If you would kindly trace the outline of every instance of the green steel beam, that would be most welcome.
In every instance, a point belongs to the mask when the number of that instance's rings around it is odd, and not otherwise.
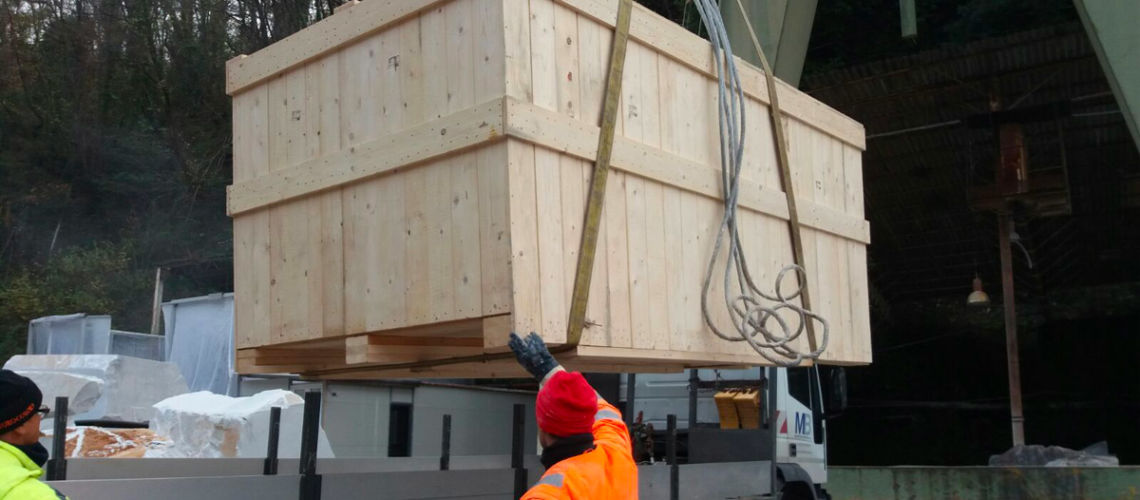
[[[1035,499],[1131,499],[1140,496],[1140,467],[883,467],[829,467],[826,488],[834,500],[919,500],[934,499],[979,500],[1000,498],[1010,500]]]
[[[1140,14],[1140,0],[1074,0],[1074,4],[1114,94],[1135,143],[1140,149],[1140,131],[1137,126],[1140,121],[1140,30],[1136,29]]]
[[[806,55],[818,0],[741,0],[776,77],[798,87]],[[736,55],[758,67],[760,63],[754,49],[745,19],[741,14],[736,0],[720,0],[720,6],[733,50]]]

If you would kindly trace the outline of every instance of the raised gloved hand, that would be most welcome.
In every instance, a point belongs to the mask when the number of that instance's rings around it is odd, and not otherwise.
[[[514,353],[519,364],[541,382],[547,374],[559,366],[545,345],[541,337],[532,331],[528,336],[523,338],[512,332],[508,344]]]

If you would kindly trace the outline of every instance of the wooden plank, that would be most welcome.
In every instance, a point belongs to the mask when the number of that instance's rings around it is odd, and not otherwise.
[[[494,100],[454,114],[398,132],[388,134],[376,140],[358,145],[350,145],[339,152],[321,157],[273,174],[230,186],[228,190],[228,210],[231,216],[328,189],[354,183],[398,169],[449,156],[502,138],[502,100]],[[348,131],[350,144],[356,136],[351,127]]]
[[[429,264],[428,274],[430,314],[430,321],[435,322],[456,319],[455,308],[455,281],[452,231],[452,191],[451,178],[456,166],[452,158],[426,168],[427,190],[425,197],[428,201],[427,214],[429,243],[426,252]]]
[[[476,42],[474,26],[480,21],[473,18],[476,0],[456,0],[448,4],[445,9],[447,37],[446,42],[447,92],[447,109],[450,114],[465,109],[477,103],[475,96],[475,84],[476,74],[486,70],[485,66],[475,64]],[[479,72],[474,68],[480,68]]]
[[[570,296],[566,292],[564,255],[568,246],[577,246],[577,241],[563,242],[562,177],[560,158],[557,153],[544,149],[536,149],[534,154],[537,222],[538,258],[541,285],[539,289],[542,313],[541,333],[545,337],[554,337],[553,331],[565,335]],[[556,37],[554,4],[545,0],[530,1],[530,13],[529,20],[531,87],[533,103],[537,106],[553,111],[559,110]]]
[[[369,223],[375,211],[372,186],[381,180],[343,185],[342,202],[343,214],[343,238],[345,321],[345,333],[358,333],[367,331],[367,317],[372,298],[369,291],[376,284],[370,284],[369,280],[378,278],[367,267],[373,262],[368,257],[374,249],[369,247]],[[378,37],[347,47],[339,53],[340,133],[339,142],[345,150],[355,147],[372,135],[375,128],[375,95],[372,91]],[[324,170],[335,168],[335,163],[330,162]]]
[[[533,102],[532,67],[532,58],[530,32],[530,2],[526,0],[503,0],[502,24],[498,28],[503,32],[505,39],[505,95],[510,96],[525,102]]]
[[[338,336],[344,334],[344,289],[343,192],[338,188],[319,196],[320,224],[320,286],[322,330],[323,336]],[[317,118],[310,121],[308,135],[311,150],[309,157],[317,157],[334,153],[341,148],[340,117],[339,58],[334,55],[322,59],[311,65],[308,75],[308,83],[310,100],[307,104],[309,111],[308,116]]]
[[[606,272],[609,279],[608,294],[609,312],[609,322],[607,326],[610,336],[608,345],[629,347],[632,342],[630,296],[628,227],[625,191],[627,176],[619,172],[611,172],[607,183],[606,204],[603,213],[607,226],[606,247],[599,247],[599,251],[604,248],[608,254]]]
[[[706,78],[716,79],[716,68],[708,42],[639,4],[635,4],[632,14],[630,32],[631,41],[653,48],[659,53],[678,64],[699,72]],[[866,149],[864,129],[861,124],[801,92],[785,82],[778,80],[777,85],[782,112],[861,150]],[[580,23],[592,22],[603,24],[611,33],[616,20],[618,3],[607,0],[553,0],[581,14]],[[766,105],[769,101],[762,71],[738,57],[736,63],[746,95]]]
[[[670,320],[668,289],[670,269],[667,262],[666,235],[666,227],[674,222],[665,220],[664,209],[664,189],[659,183],[646,183],[645,191],[647,252],[646,259],[647,278],[649,322],[648,341],[646,345],[650,348],[668,348],[671,325]]]
[[[579,79],[581,110],[580,119],[590,125],[600,127],[601,118],[612,34],[608,33],[601,25],[588,19],[579,17],[577,21],[579,58],[579,73],[575,76]],[[597,142],[595,133],[595,147]]]
[[[635,176],[626,176],[624,194],[626,201],[626,231],[628,235],[628,266],[629,304],[631,347],[650,347],[654,344],[653,333],[650,323],[655,310],[651,308],[650,297],[651,291],[649,279],[650,274],[648,228],[649,222],[648,217],[646,192],[650,183],[643,179]]]
[[[508,141],[507,148],[509,197],[510,201],[509,216],[511,255],[511,311],[515,331],[524,333],[541,330],[543,326],[541,303],[541,292],[539,252],[537,224],[537,205],[535,179],[535,165],[534,146],[522,142]],[[564,342],[564,332],[544,332],[544,338],[553,343]],[[491,338],[486,340],[490,346],[496,345]]]
[[[441,118],[449,113],[449,79],[460,77],[454,67],[450,66],[448,40],[451,36],[447,18],[442,4],[422,13],[420,17],[420,29],[416,34],[428,35],[420,38],[421,50],[420,59],[424,78],[412,74],[414,70],[406,72],[422,83],[422,95],[408,96],[421,102],[425,117],[431,121]],[[403,54],[401,64],[402,66],[408,62],[408,54]],[[415,84],[410,79],[407,84]]]
[[[450,205],[451,227],[451,262],[454,296],[455,318],[471,318],[483,315],[482,278],[481,268],[482,254],[480,231],[480,217],[484,208],[480,206],[478,153],[470,152],[453,159],[450,171],[451,201]]]
[[[501,142],[476,151],[479,205],[479,233],[482,310],[486,316],[511,312],[512,297],[511,292],[511,241],[508,160],[508,147],[506,142]]]
[[[474,3],[472,22],[475,30],[474,37],[474,68],[480,68],[474,74],[474,102],[483,102],[506,95],[506,83],[505,54],[506,48],[505,37],[502,27],[504,23],[504,1],[493,1],[479,0]]]
[[[594,266],[588,300],[585,324],[580,344],[585,345],[609,345],[613,341],[612,320],[611,313],[614,307],[610,300],[609,283],[619,278],[610,275],[608,262],[610,253],[608,249],[609,232],[606,214],[608,208],[603,208],[596,245]],[[584,225],[584,209],[593,173],[593,162],[581,161],[581,171],[583,178],[583,211],[580,219]],[[606,184],[614,182],[612,176]]]
[[[559,5],[555,5],[554,17],[555,45],[555,76],[557,84],[557,111],[573,118],[577,118],[581,114],[579,60],[578,25],[576,13]]]
[[[393,26],[425,9],[447,0],[376,0],[365,2],[351,10],[351,14],[329,17],[249,56],[241,55],[226,62],[226,93],[234,96],[244,89],[276,75],[282,74],[295,67],[336,49]]]
[[[847,250],[849,291],[848,302],[850,309],[852,348],[853,357],[857,362],[870,363],[872,359],[872,354],[869,295],[868,265],[865,246],[849,242]],[[864,213],[863,175],[861,153],[855,148],[844,146],[843,151],[845,206],[848,213],[860,216]]]
[[[418,325],[430,322],[433,307],[430,277],[432,262],[431,246],[433,242],[429,212],[433,207],[433,192],[428,190],[433,188],[429,179],[429,171],[439,167],[434,165],[410,170],[400,175],[404,181],[405,223],[404,247],[398,252],[405,257],[402,265],[405,270],[405,292],[406,321],[408,325]]]
[[[717,200],[721,199],[719,184],[719,169],[619,136],[615,140],[611,168],[668,184]],[[531,105],[508,99],[506,103],[506,135],[590,161],[596,153],[596,138],[599,128]],[[802,225],[861,242],[869,242],[869,226],[866,221],[808,200],[799,203]],[[744,178],[741,182],[739,206],[782,218],[788,219],[786,197],[773,186],[762,186],[752,179]],[[685,125],[670,121],[672,115],[662,115],[662,124],[673,123],[668,134],[680,137],[674,130]],[[669,147],[670,139],[663,132],[662,143]],[[693,149],[689,154],[701,154]],[[662,95],[663,102],[668,96]]]
[[[568,247],[577,247],[578,240],[564,241],[564,225],[561,181],[562,177],[560,155],[549,150],[536,148],[534,156],[535,160],[535,187],[539,202],[535,208],[537,217],[538,258],[541,286],[539,292],[541,296],[542,316],[541,332],[545,336],[557,331],[565,332],[570,298],[566,291],[566,265],[564,258]]]
[[[529,31],[530,37],[531,75],[533,103],[540,107],[554,111],[559,110],[558,87],[558,78],[556,72],[556,64],[557,52],[555,24],[555,5],[548,0],[535,0],[528,2],[530,6],[530,24]]]
[[[258,211],[234,219],[235,341],[236,345],[244,347],[262,345],[270,342],[268,282],[269,277],[268,238],[268,211]],[[268,173],[268,112],[268,87],[262,86],[250,90],[235,99],[233,112],[235,133],[234,142],[235,179],[246,180]]]
[[[307,203],[297,203],[292,205],[274,207],[269,210],[270,302],[270,320],[271,338],[274,343],[285,342],[307,338],[308,328],[308,287],[305,275],[308,271],[308,222]],[[290,166],[290,156],[299,156],[296,146],[303,147],[302,127],[299,119],[303,110],[294,108],[304,96],[304,71],[298,71],[269,81],[269,171],[284,170]]]

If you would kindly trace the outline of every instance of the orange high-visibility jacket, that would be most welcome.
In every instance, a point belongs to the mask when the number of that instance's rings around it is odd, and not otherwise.
[[[619,412],[599,395],[598,408],[592,430],[595,443],[595,449],[559,462],[546,471],[538,483],[523,495],[522,500],[561,500],[565,499],[622,500],[638,498],[638,486],[637,467],[633,459],[630,436]]]

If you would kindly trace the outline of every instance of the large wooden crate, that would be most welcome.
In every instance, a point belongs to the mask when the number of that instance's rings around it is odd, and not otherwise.
[[[448,366],[422,370],[384,370],[383,364],[502,351],[509,331],[540,331],[550,344],[564,343],[568,309],[618,0],[366,0],[252,55],[235,58],[227,64],[227,92],[233,97],[234,173],[227,206],[234,220],[235,332],[239,372],[248,373],[291,371],[324,377],[518,376],[513,361]],[[715,73],[708,43],[640,6],[635,5],[610,178],[583,342],[566,360],[572,367],[597,371],[652,371],[698,366],[765,364],[746,343],[720,341],[703,325],[700,306],[701,282],[721,215]],[[778,90],[787,125],[791,161],[814,308],[831,322],[833,332],[822,362],[859,364],[871,361],[865,251],[870,229],[863,217],[861,158],[865,133],[857,123],[781,82]],[[785,197],[780,188],[762,73],[739,62],[749,100],[745,176],[740,202],[740,222],[758,280],[770,287],[780,267],[792,262]],[[713,294],[716,311],[724,310],[723,299]]]

